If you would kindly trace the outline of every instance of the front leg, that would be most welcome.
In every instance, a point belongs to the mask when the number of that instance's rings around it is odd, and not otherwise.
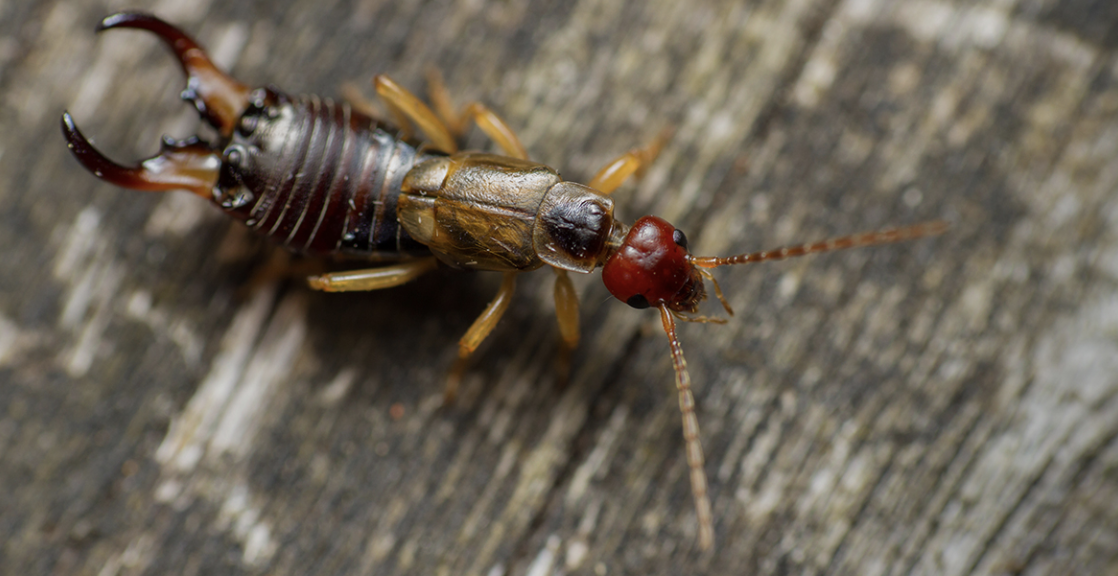
[[[577,346],[580,338],[579,317],[579,302],[576,290],[566,271],[559,268],[553,268],[556,275],[554,290],[554,296],[556,313],[561,339],[559,355],[557,359],[558,374],[557,378],[560,384],[565,385],[569,379],[571,356],[573,351]]]
[[[638,178],[642,177],[645,171],[658,156],[661,150],[671,135],[671,129],[665,129],[649,144],[641,148],[635,148],[625,153],[606,164],[591,180],[587,185],[608,196],[630,177],[635,174]]]

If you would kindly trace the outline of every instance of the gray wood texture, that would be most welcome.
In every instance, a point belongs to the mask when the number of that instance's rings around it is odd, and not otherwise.
[[[857,574],[1118,574],[1118,5],[1111,0],[786,0],[411,2],[377,0],[119,3],[22,0],[0,6],[0,573],[29,575],[238,574]],[[699,552],[671,368],[656,314],[611,301],[596,275],[579,279],[584,336],[568,387],[556,386],[550,273],[524,275],[511,310],[477,357],[456,407],[439,409],[442,385],[459,337],[497,288],[495,275],[440,271],[404,288],[369,294],[321,295],[292,280],[246,290],[250,278],[275,252],[190,194],[147,195],[102,184],[70,158],[59,134],[58,117],[67,108],[102,149],[122,161],[152,154],[162,133],[193,134],[197,116],[175,97],[183,84],[178,68],[159,43],[139,32],[92,33],[100,17],[125,7],[150,9],[187,30],[244,82],[337,96],[342,85],[385,73],[421,93],[425,66],[439,67],[458,101],[484,100],[518,130],[534,158],[584,181],[606,160],[672,126],[676,133],[645,179],[618,192],[619,215],[628,220],[654,212],[686,231],[697,254],[729,254],[943,217],[953,228],[940,238],[717,272],[737,313],[725,326],[686,325],[681,336],[695,385],[716,521],[716,550]]]

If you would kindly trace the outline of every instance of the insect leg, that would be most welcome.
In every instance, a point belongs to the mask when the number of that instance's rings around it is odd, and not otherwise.
[[[474,322],[459,342],[459,353],[458,358],[451,370],[444,393],[444,404],[452,404],[456,397],[458,388],[470,356],[494,328],[507,309],[512,297],[515,287],[515,280],[518,272],[505,272],[501,286],[497,294],[482,313]]]
[[[562,341],[557,362],[559,371],[558,382],[565,384],[569,374],[571,352],[576,348],[580,338],[579,319],[579,304],[578,297],[573,284],[565,270],[553,267],[556,277],[554,291],[556,314]]]
[[[415,122],[429,139],[433,147],[445,153],[452,154],[458,151],[457,143],[444,123],[436,116],[432,110],[417,97],[383,74],[374,77],[375,90],[387,105],[400,124],[401,129],[407,131],[410,125],[409,121]]]
[[[461,112],[455,112],[451,99],[440,74],[436,68],[430,68],[428,72],[429,97],[436,112],[451,132],[459,137],[463,136],[468,128],[468,123],[472,121],[509,156],[527,160],[528,155],[523,145],[515,133],[502,118],[480,102],[473,102],[463,107]]]
[[[308,277],[308,283],[312,289],[330,292],[357,291],[368,291],[382,289],[401,285],[411,281],[423,274],[432,270],[438,265],[434,256],[375,268],[332,273]]]
[[[650,143],[644,147],[630,150],[605,165],[589,182],[588,186],[596,189],[603,194],[609,195],[634,173],[641,178],[645,171],[658,155],[671,134],[671,129],[665,129]]]

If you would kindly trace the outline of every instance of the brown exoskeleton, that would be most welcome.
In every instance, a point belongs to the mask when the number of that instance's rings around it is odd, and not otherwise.
[[[566,272],[589,273],[601,265],[605,285],[618,299],[636,308],[657,307],[670,344],[702,549],[713,546],[713,524],[690,382],[674,321],[708,321],[696,315],[711,268],[896,241],[941,233],[946,225],[935,222],[726,258],[691,256],[684,234],[660,218],[646,215],[630,227],[614,218],[610,193],[656,158],[665,138],[611,160],[586,185],[562,180],[554,169],[528,160],[523,146],[510,128],[486,106],[474,102],[457,115],[437,82],[432,95],[438,114],[384,75],[375,77],[376,91],[393,112],[397,127],[372,118],[347,104],[312,96],[291,97],[271,87],[250,89],[220,71],[197,44],[182,31],[148,14],[122,13],[105,18],[98,29],[133,28],[149,31],[163,40],[177,56],[188,79],[183,95],[217,131],[216,141],[165,139],[160,153],[133,167],[118,165],[93,148],[66,112],[62,118],[62,131],[75,157],[99,178],[126,188],[153,191],[185,189],[209,200],[246,225],[295,252],[356,257],[379,263],[373,268],[311,277],[312,288],[328,291],[376,290],[404,284],[433,269],[439,261],[457,268],[503,272],[500,291],[460,340],[458,359],[449,376],[445,396],[451,402],[469,357],[492,330],[508,306],[518,274],[548,265],[555,273],[555,304],[564,352],[576,347],[579,337],[577,294]],[[459,151],[455,138],[472,121],[502,149],[504,155]],[[428,139],[421,145],[410,137],[414,123]],[[727,311],[731,310],[714,282],[715,291]]]

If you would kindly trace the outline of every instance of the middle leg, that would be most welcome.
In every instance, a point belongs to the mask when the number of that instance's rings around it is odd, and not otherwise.
[[[444,404],[449,405],[453,403],[456,397],[458,389],[470,357],[480,344],[492,331],[509,306],[515,287],[515,280],[518,272],[505,272],[503,277],[501,286],[497,294],[460,340],[458,357],[449,375],[444,393]]]

